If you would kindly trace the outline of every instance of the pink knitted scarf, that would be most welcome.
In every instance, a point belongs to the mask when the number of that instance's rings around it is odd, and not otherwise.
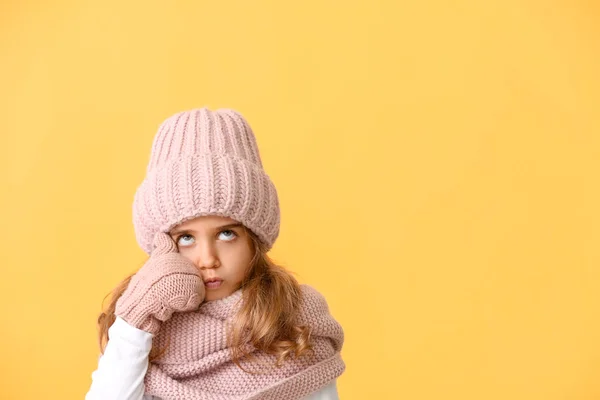
[[[312,328],[311,338],[315,357],[301,357],[295,360],[288,360],[279,368],[274,366],[276,357],[256,350],[252,353],[259,362],[244,361],[240,364],[248,371],[262,371],[255,376],[242,370],[231,360],[230,350],[226,345],[226,326],[233,318],[243,299],[241,289],[224,299],[203,303],[197,312],[176,313],[162,325],[161,330],[153,339],[153,346],[166,347],[165,353],[150,364],[145,379],[146,393],[167,400],[189,399],[193,400],[300,399],[320,389],[344,372],[345,366],[340,354],[344,338],[343,330],[330,314],[325,298],[313,288],[307,285],[301,285],[303,297],[299,322]]]

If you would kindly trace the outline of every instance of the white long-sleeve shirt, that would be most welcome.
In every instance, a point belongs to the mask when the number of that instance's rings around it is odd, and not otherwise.
[[[90,389],[86,395],[84,400],[162,400],[155,396],[144,395],[144,380],[149,364],[149,356],[152,346],[152,334],[134,327],[118,316],[108,331],[109,340],[107,344],[103,355],[99,356],[98,367],[92,374],[92,383]],[[305,398],[305,400],[339,400],[335,380],[332,380],[327,386]]]

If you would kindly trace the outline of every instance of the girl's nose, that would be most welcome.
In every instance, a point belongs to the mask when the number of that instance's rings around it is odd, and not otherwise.
[[[198,246],[198,253],[196,257],[196,265],[201,269],[206,269],[215,268],[219,266],[219,262],[217,254],[215,248],[209,243],[205,243]]]

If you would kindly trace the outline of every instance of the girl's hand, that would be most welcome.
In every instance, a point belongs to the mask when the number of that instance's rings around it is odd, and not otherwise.
[[[169,319],[174,312],[184,312],[196,310],[204,300],[205,289],[203,280],[198,269],[191,261],[179,254],[176,244],[167,233],[159,232],[155,235],[153,244],[154,248],[149,259],[132,278],[127,288],[116,304],[115,315],[119,316],[131,325],[154,334],[160,330],[161,323]]]

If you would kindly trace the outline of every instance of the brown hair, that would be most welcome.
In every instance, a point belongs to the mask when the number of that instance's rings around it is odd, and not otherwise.
[[[298,282],[290,272],[275,263],[266,253],[265,246],[251,230],[245,228],[254,248],[254,256],[242,285],[243,303],[227,336],[228,345],[232,350],[232,358],[236,365],[246,371],[239,362],[252,357],[247,345],[251,344],[255,349],[276,356],[276,366],[280,366],[287,358],[296,358],[308,353],[312,353],[310,330],[308,326],[298,325],[301,297],[301,290]],[[126,289],[135,272],[120,282],[104,299],[111,294],[111,300],[98,317],[99,341],[100,350],[103,355],[108,339],[108,329],[114,323],[116,302]],[[149,356],[150,362],[159,357],[167,350],[153,347]]]

